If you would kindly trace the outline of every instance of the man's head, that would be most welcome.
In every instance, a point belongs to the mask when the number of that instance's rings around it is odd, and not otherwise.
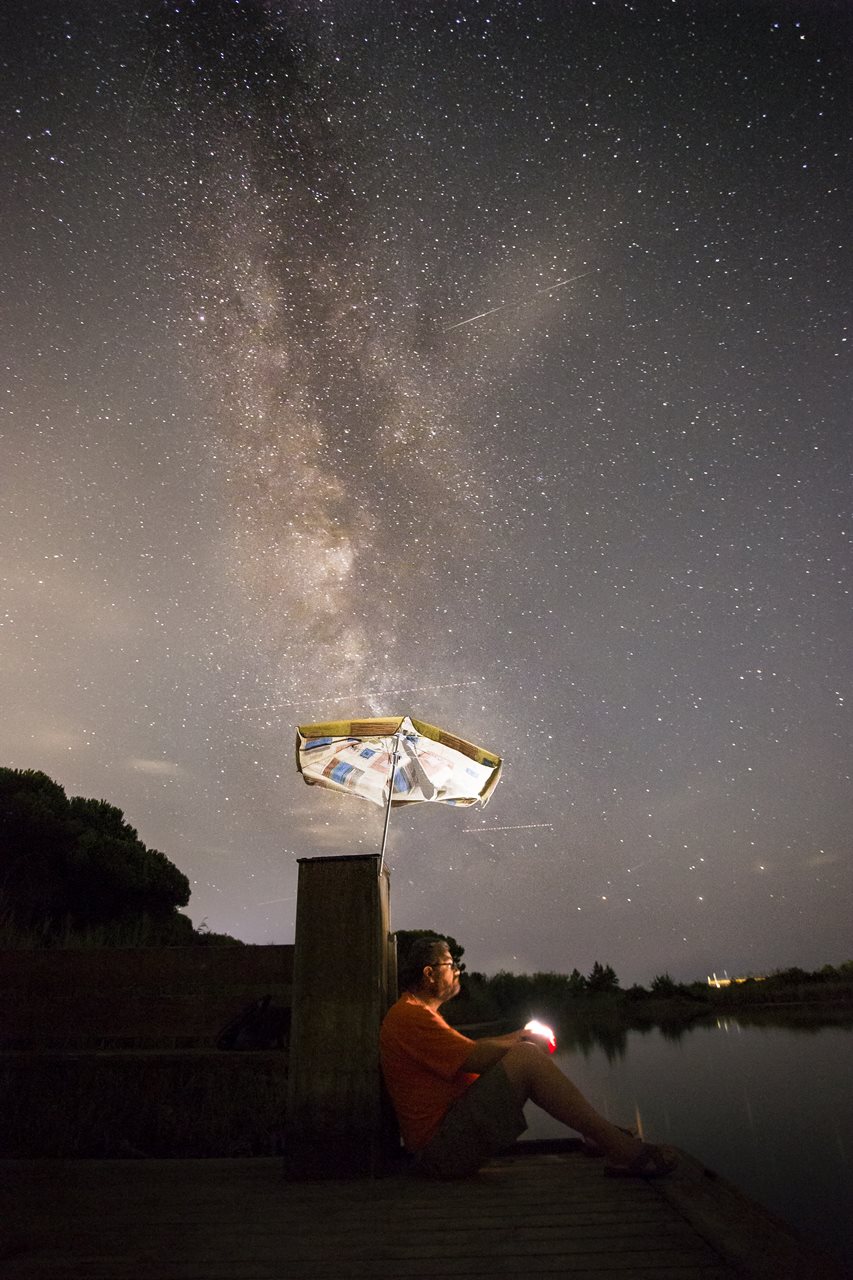
[[[443,1000],[448,1000],[459,991],[459,970],[452,958],[447,941],[443,938],[424,937],[413,940],[400,966],[399,983],[401,989]]]

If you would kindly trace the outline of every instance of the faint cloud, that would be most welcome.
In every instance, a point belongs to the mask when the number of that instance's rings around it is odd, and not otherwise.
[[[841,860],[840,855],[836,853],[826,853],[820,850],[819,852],[805,859],[804,865],[811,867],[817,867],[835,864]]]
[[[36,750],[52,751],[57,750],[72,750],[86,745],[85,736],[81,731],[56,728],[46,728],[33,731],[31,738],[32,747]]]
[[[357,847],[355,839],[352,832],[333,828],[329,827],[312,828],[310,833],[313,846],[322,849],[333,849],[340,854],[359,853],[364,851]]]
[[[287,821],[290,838],[297,841],[303,840],[312,847],[347,854],[364,853],[363,840],[371,844],[379,841],[384,815],[381,810],[351,795],[344,795],[319,787],[312,787],[304,801],[297,801],[283,816]]]
[[[181,773],[181,766],[174,762],[170,761],[131,757],[127,762],[128,767],[135,771],[153,775],[164,775],[173,776]]]

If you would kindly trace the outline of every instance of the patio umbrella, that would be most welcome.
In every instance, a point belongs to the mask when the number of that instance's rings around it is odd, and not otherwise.
[[[440,728],[406,716],[328,722],[297,726],[297,768],[307,783],[358,796],[386,808],[379,869],[383,866],[391,806],[428,802],[465,806],[486,804],[499,778],[502,760],[498,756]]]

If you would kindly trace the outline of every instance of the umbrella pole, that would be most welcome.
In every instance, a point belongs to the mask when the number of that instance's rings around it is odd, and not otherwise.
[[[387,842],[395,775],[399,753],[400,733],[398,732],[393,735],[394,744],[389,781],[388,801],[386,807],[380,854],[379,874],[381,875],[384,865],[384,859]]]

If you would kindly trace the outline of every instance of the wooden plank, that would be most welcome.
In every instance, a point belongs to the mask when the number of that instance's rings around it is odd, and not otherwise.
[[[743,1255],[735,1262],[720,1253],[719,1238],[749,1225],[750,1202],[729,1187],[730,1199],[715,1199],[717,1224],[693,1226],[684,1207],[693,1198],[691,1161],[681,1189],[672,1195],[672,1180],[651,1184],[604,1179],[599,1162],[571,1153],[561,1157],[507,1157],[491,1163],[479,1176],[454,1184],[426,1182],[408,1174],[357,1182],[284,1183],[280,1160],[0,1162],[0,1221],[6,1225],[5,1257],[0,1239],[0,1270],[5,1280],[198,1280],[341,1280],[375,1276],[376,1280],[465,1280],[493,1276],[530,1280],[531,1275],[568,1276],[582,1280],[720,1280],[769,1274],[761,1261]],[[841,1274],[799,1244],[796,1255],[786,1251],[791,1233],[764,1219],[762,1249],[773,1257],[773,1280],[801,1276],[825,1280]]]
[[[0,1193],[0,1211],[8,1205],[9,1175],[16,1174],[17,1196],[29,1223],[29,1238],[10,1242],[3,1275],[10,1280],[120,1280],[156,1276],[158,1280],[273,1280],[371,1277],[395,1279],[452,1277],[555,1275],[678,1278],[680,1274],[719,1280],[730,1275],[709,1246],[647,1188],[609,1182],[581,1156],[513,1159],[497,1162],[477,1178],[457,1184],[429,1183],[408,1175],[362,1182],[282,1183],[280,1161],[62,1162],[0,1164],[6,1198]],[[561,1210],[550,1218],[544,1204],[553,1202]]]
[[[801,1241],[787,1225],[686,1153],[682,1153],[678,1177],[661,1181],[658,1192],[666,1202],[676,1209],[698,1234],[713,1242],[715,1248],[738,1269],[757,1280],[777,1280],[781,1277],[794,1277],[798,1280],[841,1280],[842,1270],[834,1261],[810,1245]]]
[[[113,1046],[129,1042],[142,1046],[173,1041],[213,1044],[226,1025],[266,992],[257,991],[226,995],[152,995],[136,993],[78,993],[72,996],[45,998],[34,1004],[8,999],[0,1010],[3,1048],[11,1049],[38,1048],[84,1048],[95,1042],[107,1042]],[[285,1009],[290,1007],[291,989],[280,984],[274,1004]]]
[[[372,1280],[412,1280],[417,1273],[429,1280],[452,1276],[454,1280],[478,1280],[497,1274],[511,1280],[531,1280],[531,1269],[523,1260],[486,1258],[452,1270],[401,1273],[398,1264],[349,1264],[345,1258],[308,1266],[302,1262],[291,1265],[286,1259],[268,1265],[247,1259],[245,1251],[235,1256],[215,1259],[201,1265],[140,1255],[131,1261],[118,1257],[105,1260],[87,1259],[82,1270],[69,1272],[66,1261],[59,1257],[32,1267],[21,1265],[9,1274],[10,1280],[73,1280],[120,1280],[360,1280]],[[554,1258],[547,1266],[536,1265],[536,1274],[584,1280],[599,1280],[610,1275],[616,1280],[731,1280],[735,1273],[728,1269],[692,1265],[662,1266],[650,1257],[647,1265],[640,1262],[618,1270],[602,1270],[594,1260],[588,1265],[575,1266],[571,1259]],[[794,1280],[787,1276],[777,1280]]]
[[[250,1003],[268,994],[276,1007],[290,1007],[294,947],[195,947],[179,948],[110,948],[89,950],[0,951],[0,1048],[85,1046],[96,1040],[161,1042],[165,1040],[213,1040],[226,1023]]]
[[[193,1052],[0,1054],[0,1152],[25,1157],[128,1155],[144,1156],[271,1155],[280,1150],[286,1097],[286,1054],[279,1051],[245,1053]]]
[[[293,944],[263,946],[215,946],[69,949],[21,950],[0,950],[0,999],[6,991],[22,991],[37,1001],[50,994],[70,995],[77,991],[142,991],[178,994],[230,989],[238,991],[292,980]]]

